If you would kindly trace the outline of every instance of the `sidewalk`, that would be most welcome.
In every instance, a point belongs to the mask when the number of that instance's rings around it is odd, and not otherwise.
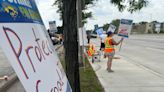
[[[117,52],[115,56],[121,57],[121,59],[114,59],[113,61],[112,70],[113,68],[114,72],[107,72],[106,67],[107,67],[106,62],[107,64],[107,59],[103,59],[105,58],[101,57],[101,62],[97,62],[91,63],[91,59],[89,59],[91,64],[91,65],[96,73],[97,76],[101,83],[104,88],[105,92],[164,92],[164,79],[154,73],[148,69],[145,68],[136,64],[126,60],[127,59],[117,55]]]

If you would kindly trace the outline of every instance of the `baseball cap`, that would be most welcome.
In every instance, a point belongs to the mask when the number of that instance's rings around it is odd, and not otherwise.
[[[114,33],[110,31],[109,31],[105,34],[110,35]]]

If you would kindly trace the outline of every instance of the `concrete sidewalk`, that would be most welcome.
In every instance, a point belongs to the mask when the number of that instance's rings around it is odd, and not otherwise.
[[[153,72],[152,71],[141,66],[131,62],[120,56],[122,58],[120,59],[115,59],[114,58],[113,63],[112,70],[113,68],[114,72],[107,72],[106,68],[107,66],[107,59],[103,59],[105,58],[101,57],[101,62],[97,62],[91,63],[91,58],[90,61],[91,65],[96,73],[97,76],[101,83],[104,88],[105,92],[164,92],[164,78]],[[114,56],[119,56],[117,54]]]

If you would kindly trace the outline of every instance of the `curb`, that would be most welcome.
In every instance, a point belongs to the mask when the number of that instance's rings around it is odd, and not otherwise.
[[[60,49],[63,45],[60,45],[55,48],[56,51]]]
[[[18,78],[16,74],[15,73],[13,74],[11,76],[10,75],[8,80],[6,80],[8,81],[4,80],[1,82],[0,83],[0,92],[3,92],[9,87],[16,81],[18,80]]]
[[[5,92],[7,88],[9,88],[14,82],[19,80],[16,74],[15,73],[13,74],[10,76],[9,75],[9,79],[7,81],[5,80],[1,81],[0,84],[0,92]],[[55,48],[56,51],[60,49],[63,45],[60,45]]]

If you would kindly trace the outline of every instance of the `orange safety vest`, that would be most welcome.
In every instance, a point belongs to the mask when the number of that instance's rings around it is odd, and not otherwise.
[[[107,37],[104,42],[105,44],[105,48],[104,52],[113,52],[114,50],[114,45],[112,43],[112,37]]]
[[[88,55],[89,57],[93,55],[95,51],[94,48],[95,47],[91,44],[90,43],[88,51]]]

